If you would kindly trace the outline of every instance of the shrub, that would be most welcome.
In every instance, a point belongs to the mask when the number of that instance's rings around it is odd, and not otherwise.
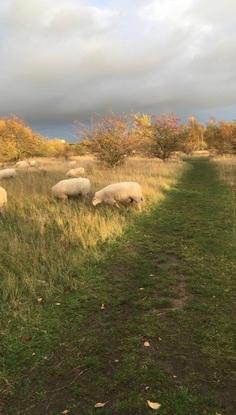
[[[210,120],[205,131],[205,139],[209,150],[213,150],[219,154],[228,154],[236,152],[236,122],[226,122],[222,121],[219,123],[213,120]]]
[[[38,154],[40,147],[42,143],[42,138],[38,134],[34,133],[32,129],[22,120],[16,117],[0,119],[0,161],[11,161],[28,157]]]
[[[197,151],[206,149],[206,144],[204,140],[204,130],[205,130],[204,126],[200,123],[198,121],[195,117],[191,116],[192,117],[189,117],[187,125],[182,127],[182,131],[183,137],[184,139],[182,143],[183,143],[182,149],[186,154],[190,154],[194,151]]]
[[[164,161],[170,157],[171,153],[179,149],[180,137],[179,122],[179,118],[172,114],[163,114],[163,115],[155,117],[153,121],[152,128],[152,138],[153,142],[151,151],[152,155],[161,159]]]
[[[113,116],[106,117],[97,121],[93,129],[85,132],[86,140],[89,139],[91,152],[95,154],[98,159],[99,160],[108,166],[113,167],[117,166],[122,164],[126,158],[128,156],[133,153],[134,147],[134,137],[127,118],[119,116],[111,115]]]

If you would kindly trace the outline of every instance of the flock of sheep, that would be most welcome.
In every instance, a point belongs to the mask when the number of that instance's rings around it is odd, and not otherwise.
[[[141,187],[137,182],[119,182],[108,185],[95,193],[92,202],[94,206],[103,203],[119,207],[117,202],[126,203],[135,203],[139,208],[141,203],[144,200]],[[60,181],[52,187],[52,196],[58,199],[66,199],[80,196],[83,197],[87,197],[91,189],[90,179],[82,177],[85,173],[85,169],[81,167],[71,169],[66,173],[67,179]],[[33,160],[25,160],[17,162],[14,168],[7,168],[0,170],[0,179],[8,179],[16,177],[17,169],[23,169],[31,167],[36,167],[36,162]],[[5,189],[0,186],[0,212],[3,212],[7,203],[7,193]]]

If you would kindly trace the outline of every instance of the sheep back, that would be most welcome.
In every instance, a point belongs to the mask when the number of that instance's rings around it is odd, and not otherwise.
[[[6,190],[2,187],[0,187],[0,211],[1,213],[4,209],[7,203],[7,194]]]
[[[13,168],[10,168],[6,169],[0,170],[0,179],[5,179],[12,178],[16,176],[16,170]]]
[[[66,179],[59,182],[55,185],[52,188],[52,193],[54,197],[59,198],[65,199],[69,197],[75,197],[79,195],[85,196],[89,193],[91,186],[89,179],[85,178],[74,178],[72,179]]]

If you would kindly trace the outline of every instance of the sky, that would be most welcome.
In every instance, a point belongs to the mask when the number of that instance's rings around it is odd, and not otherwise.
[[[157,114],[164,112],[175,112],[185,121],[191,114],[204,121],[213,116],[228,120],[236,118],[236,0],[230,0],[75,0],[0,0],[0,116],[16,115],[24,119],[41,133],[51,137],[57,136],[72,139],[76,137],[76,122],[88,124],[92,119],[106,115],[111,111],[118,113],[135,112]]]

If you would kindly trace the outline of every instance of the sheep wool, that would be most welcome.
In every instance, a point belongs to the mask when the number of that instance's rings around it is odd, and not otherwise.
[[[18,161],[15,165],[16,168],[21,169],[28,168],[30,165],[28,161],[24,160],[20,161]]]
[[[136,182],[121,182],[117,183],[111,184],[106,187],[95,193],[92,204],[95,206],[101,203],[106,203],[113,206],[114,205],[118,206],[116,202],[126,203],[130,203],[134,202],[139,205],[144,199],[143,198],[141,186]]]
[[[68,177],[78,177],[82,175],[84,175],[85,171],[86,170],[82,167],[79,168],[71,169],[66,173],[67,178]]]
[[[6,169],[0,170],[0,181],[1,179],[5,179],[14,178],[16,175],[16,170],[13,168],[10,168]]]
[[[1,214],[4,210],[7,203],[7,194],[6,190],[2,187],[0,187],[0,212]]]
[[[56,185],[52,187],[52,192],[53,196],[59,199],[67,199],[70,197],[76,197],[80,195],[84,198],[89,192],[91,187],[90,180],[86,178],[71,178],[73,179],[68,179],[60,181]]]

